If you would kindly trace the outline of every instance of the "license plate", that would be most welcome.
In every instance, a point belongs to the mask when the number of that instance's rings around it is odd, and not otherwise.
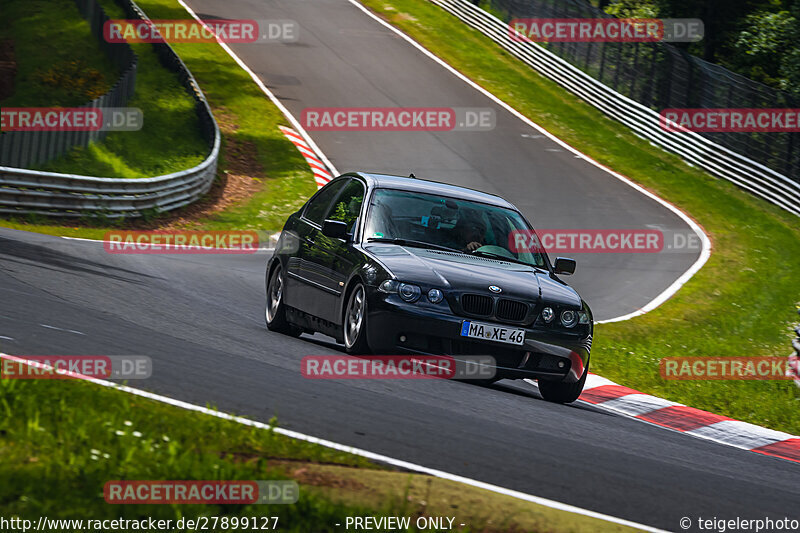
[[[462,321],[461,336],[466,337],[518,345],[523,345],[525,337],[525,329],[511,328],[489,324],[471,321]]]

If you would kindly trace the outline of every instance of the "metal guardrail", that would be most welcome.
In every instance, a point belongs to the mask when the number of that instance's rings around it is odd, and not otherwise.
[[[162,176],[140,179],[125,179],[72,175],[0,166],[0,213],[23,214],[33,213],[47,216],[68,217],[80,217],[100,215],[110,218],[141,216],[149,211],[162,212],[182,207],[198,199],[209,190],[215,178],[221,142],[220,132],[209,106],[199,86],[187,67],[167,43],[153,44],[163,66],[178,74],[180,81],[195,101],[195,110],[200,120],[201,131],[209,146],[209,154],[202,163],[190,169]],[[131,0],[116,0],[130,18],[149,20],[143,11]]]
[[[660,125],[658,113],[612,89],[557,55],[536,43],[512,40],[506,23],[466,0],[430,0],[485,35],[546,77],[551,79],[608,115],[629,127],[638,135],[669,151],[677,154],[690,163],[706,170],[713,175],[727,180],[748,191],[796,215],[800,215],[800,183],[749,158],[693,132],[674,133],[665,131]]]
[[[92,142],[103,140],[108,132],[104,130],[95,131],[21,131],[7,132],[0,135],[0,164],[12,167],[27,167],[44,163],[63,155],[73,148],[79,146],[86,147]],[[77,8],[88,22],[92,33],[99,41],[104,52],[119,69],[122,73],[112,88],[105,94],[80,107],[84,108],[99,109],[125,106],[134,93],[136,78],[138,58],[129,44],[108,44],[103,38],[103,25],[109,18],[96,0],[75,0]]]
[[[800,101],[789,93],[763,84],[687,53],[685,49],[666,42],[604,42],[588,40],[583,42],[561,42],[541,43],[544,47],[601,82],[637,102],[657,111],[669,108],[797,108]],[[736,152],[800,182],[800,132],[700,132],[703,137]],[[615,17],[590,4],[588,0],[486,0],[498,17],[507,22],[514,18],[576,19],[595,18],[614,19]]]

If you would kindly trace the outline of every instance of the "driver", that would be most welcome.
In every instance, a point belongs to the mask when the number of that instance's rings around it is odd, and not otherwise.
[[[466,210],[461,212],[459,217],[455,225],[451,230],[452,234],[453,248],[457,248],[465,251],[472,252],[483,246],[486,232],[486,227],[481,218],[481,214],[474,210]]]

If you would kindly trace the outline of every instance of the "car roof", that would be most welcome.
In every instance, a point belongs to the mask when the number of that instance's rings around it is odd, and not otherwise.
[[[397,189],[415,192],[435,194],[473,201],[516,210],[515,206],[501,197],[493,194],[487,193],[464,187],[428,180],[403,176],[357,172],[353,172],[348,174],[360,176],[366,180],[371,188],[384,188]]]

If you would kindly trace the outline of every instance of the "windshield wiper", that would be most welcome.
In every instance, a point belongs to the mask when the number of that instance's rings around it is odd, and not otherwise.
[[[436,244],[420,241],[398,238],[374,237],[367,239],[367,242],[380,242],[424,248],[453,252],[463,254],[467,253],[460,250]]]
[[[537,265],[532,264],[516,258],[512,258],[504,255],[491,252],[481,251],[477,250],[472,252],[472,255],[480,256],[490,258],[497,259],[510,262],[524,265],[530,267],[539,269],[545,271],[546,269]]]

